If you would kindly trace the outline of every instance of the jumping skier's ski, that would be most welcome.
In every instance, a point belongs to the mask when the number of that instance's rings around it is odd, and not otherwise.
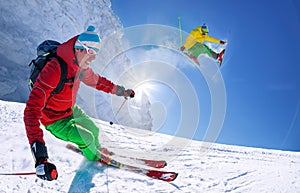
[[[197,65],[200,66],[200,64],[197,58],[195,57],[194,57],[186,51],[181,51],[182,55],[188,58],[188,60]]]
[[[113,152],[108,151],[108,150],[104,148],[101,150],[100,148],[100,152],[110,156],[115,155],[122,158],[133,160],[143,165],[146,165],[150,167],[158,168],[162,168],[166,166],[167,166],[167,162],[163,160],[153,160],[137,158],[130,157],[122,155],[118,155]],[[66,147],[66,148],[76,152],[82,154],[81,150],[79,149],[75,146],[71,144],[67,144]]]
[[[217,59],[220,66],[221,66],[223,60],[224,52],[225,54],[225,49],[223,49],[218,55],[218,59]]]
[[[147,169],[135,166],[124,164],[115,160],[111,159],[109,163],[104,163],[100,161],[98,161],[99,163],[106,164],[106,165],[132,172],[143,175],[145,175],[151,178],[160,180],[168,182],[174,181],[178,175],[178,173],[174,172],[172,172],[156,170]],[[69,143],[66,147],[71,150],[81,155],[83,155],[81,151],[75,146],[70,144]]]
[[[192,55],[185,50],[183,51],[180,50],[180,52],[192,62],[199,66],[200,66],[200,64],[197,58]],[[223,49],[218,55],[217,59],[216,60],[218,63],[220,67],[221,67],[223,59],[224,53],[225,53],[225,49]]]

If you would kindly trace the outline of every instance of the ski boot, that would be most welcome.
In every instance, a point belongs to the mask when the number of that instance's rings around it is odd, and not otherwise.
[[[123,164],[113,159],[106,155],[102,154],[101,153],[100,159],[97,161],[100,163],[107,164],[105,165],[111,166],[117,168],[122,168],[123,166]]]
[[[97,149],[102,153],[106,155],[111,155],[109,156],[114,155],[114,153],[110,151],[105,147],[101,147]]]

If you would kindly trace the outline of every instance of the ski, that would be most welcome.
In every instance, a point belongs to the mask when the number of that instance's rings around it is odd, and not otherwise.
[[[151,170],[138,167],[134,166],[132,166],[124,164],[123,168],[120,169],[122,169],[133,172],[139,174],[143,174],[151,178],[160,180],[168,182],[174,181],[177,178],[178,174],[179,173],[173,172],[163,171],[155,170]]]
[[[180,51],[182,55],[186,57],[188,60],[197,65],[200,66],[200,64],[198,60],[199,59],[195,59],[195,61],[187,51]]]
[[[177,178],[178,174],[179,173],[173,172],[163,171],[157,170],[147,169],[122,163],[112,159],[109,163],[105,163],[100,161],[97,161],[102,164],[103,164],[117,168],[132,172],[143,175],[145,175],[151,178],[160,180],[168,182],[174,181]],[[83,156],[83,154],[80,149],[79,149],[75,146],[71,144],[68,144],[66,147],[70,150]]]
[[[219,54],[218,59],[217,59],[220,66],[222,65],[223,57],[225,53],[225,49],[223,49]]]
[[[106,155],[112,156],[115,155],[122,158],[133,160],[143,165],[143,164],[149,166],[149,167],[160,168],[165,168],[163,167],[167,166],[167,162],[163,160],[153,160],[137,158],[130,157],[122,155],[118,155],[112,152],[111,152],[104,148],[102,148],[102,151],[100,148],[100,152],[105,154]],[[81,150],[77,148],[77,147],[71,144],[67,144],[66,147],[71,150],[75,152],[80,153],[82,154]]]

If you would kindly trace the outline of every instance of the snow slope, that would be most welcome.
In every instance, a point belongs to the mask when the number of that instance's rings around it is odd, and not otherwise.
[[[41,180],[33,176],[0,176],[0,192],[23,192],[31,193],[42,192],[66,192],[70,193],[91,192],[198,192],[300,192],[300,153],[243,147],[206,143],[177,138],[171,136],[143,131],[116,125],[111,126],[106,122],[95,120],[101,129],[100,140],[102,144],[121,154],[130,154],[141,157],[162,157],[168,160],[168,166],[164,169],[180,172],[178,177],[173,183],[167,183],[129,172],[97,165],[86,160],[82,157],[64,148],[66,143],[55,138],[48,132],[44,132],[51,161],[56,164],[59,174],[58,180],[50,182]],[[0,151],[0,173],[7,172],[29,172],[34,171],[34,164],[27,140],[22,118],[25,104],[19,103],[0,101],[0,140],[2,144]]]

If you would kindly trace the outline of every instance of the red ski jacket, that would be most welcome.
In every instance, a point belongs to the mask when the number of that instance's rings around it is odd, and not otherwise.
[[[76,102],[76,97],[81,81],[87,85],[105,92],[115,94],[117,86],[105,78],[93,72],[91,68],[82,71],[77,64],[74,52],[74,45],[78,36],[74,37],[57,47],[57,55],[63,59],[67,65],[67,79],[75,77],[74,82],[65,83],[63,89],[58,93],[50,97],[50,94],[60,81],[61,71],[60,65],[56,58],[54,58],[49,62],[45,66],[38,77],[29,96],[24,113],[24,120],[26,132],[30,145],[35,141],[39,141],[45,143],[43,139],[43,132],[40,126],[40,122],[45,126],[49,125],[60,119],[68,117],[72,114],[72,107]]]

